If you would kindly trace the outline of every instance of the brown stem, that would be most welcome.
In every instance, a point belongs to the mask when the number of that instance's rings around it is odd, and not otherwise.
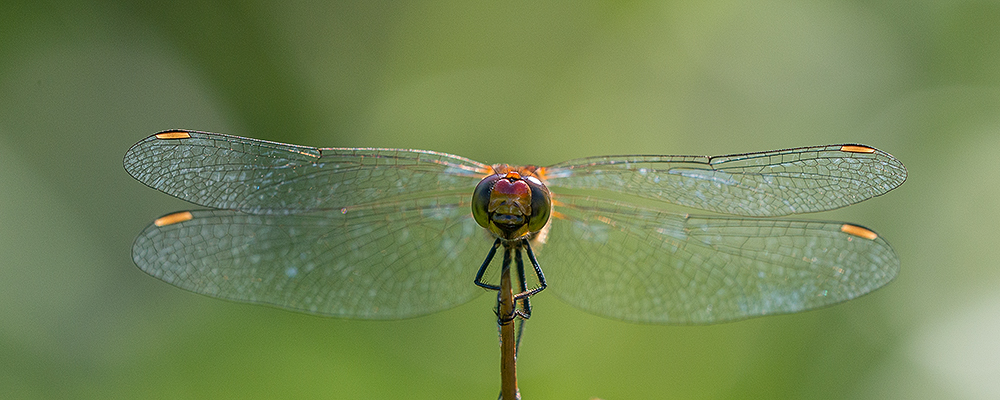
[[[510,272],[510,249],[506,249],[501,276],[501,282],[498,297],[498,315],[500,327],[501,351],[501,399],[520,400],[520,395],[517,387],[516,370],[516,344],[514,324],[515,317],[514,310],[514,303]]]

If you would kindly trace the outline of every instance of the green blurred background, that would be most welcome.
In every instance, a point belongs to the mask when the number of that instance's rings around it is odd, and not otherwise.
[[[1000,297],[998,180],[1000,176],[1000,3],[968,1],[549,2],[486,3],[468,2],[164,2],[6,1],[0,12],[0,399],[169,398],[493,399],[499,388],[499,356],[491,295],[445,312],[412,320],[381,322],[328,319],[217,300],[185,292],[144,274],[130,260],[132,238],[155,217],[191,206],[134,182],[121,168],[125,149],[149,134],[168,128],[198,129],[308,145],[422,148],[452,153],[487,162],[548,164],[582,156],[621,153],[718,154],[857,141],[886,150],[907,164],[909,181],[890,194],[849,208],[807,217],[850,221],[874,228],[891,242],[903,261],[899,278],[884,289],[842,305],[812,312],[703,327],[647,326],[607,320],[578,311],[547,294],[538,295],[518,365],[524,399],[926,398],[983,399],[1000,397]]]

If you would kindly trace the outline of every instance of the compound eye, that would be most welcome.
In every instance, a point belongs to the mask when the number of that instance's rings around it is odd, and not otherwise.
[[[529,232],[536,232],[541,230],[545,225],[550,217],[551,209],[551,195],[546,186],[540,182],[537,178],[529,177],[523,180],[528,184],[531,191],[531,216],[529,217],[528,228]]]
[[[489,229],[489,213],[488,209],[493,188],[497,181],[501,179],[501,176],[494,174],[482,179],[475,189],[472,199],[472,212],[475,220],[481,227]]]

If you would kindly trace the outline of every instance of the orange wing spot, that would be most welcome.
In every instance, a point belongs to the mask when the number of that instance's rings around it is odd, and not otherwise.
[[[547,181],[546,176],[546,168],[544,167],[540,167],[535,170],[535,174],[541,181],[545,182]]]
[[[186,221],[193,219],[193,215],[187,211],[175,213],[159,218],[154,221],[154,225],[158,227],[169,225]]]
[[[841,227],[841,231],[848,234],[866,239],[873,240],[879,236],[875,232],[859,226],[847,224],[843,224]]]
[[[184,139],[192,137],[188,132],[180,131],[167,131],[169,132],[164,132],[156,134],[155,137],[158,139],[165,139],[163,140],[172,139]]]
[[[564,220],[569,219],[563,214],[553,210],[550,215],[552,219],[553,218],[560,219]]]
[[[843,145],[840,150],[844,152],[859,153],[874,153],[875,149],[870,147],[858,145]]]

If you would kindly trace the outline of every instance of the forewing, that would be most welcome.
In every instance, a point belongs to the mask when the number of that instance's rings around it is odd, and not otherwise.
[[[130,148],[124,158],[125,170],[136,179],[153,188],[202,206],[261,214],[277,214],[321,210],[331,210],[370,202],[420,197],[433,193],[469,193],[488,170],[487,166],[458,156],[428,151],[395,149],[319,148],[292,145],[227,135],[192,131],[165,131],[147,138]]]
[[[907,176],[903,164],[885,152],[864,145],[830,145],[711,157],[701,156],[609,156],[580,159],[557,164],[543,169],[547,184],[553,188],[609,190],[720,213],[748,216],[776,216],[823,211],[839,208],[881,195],[901,185]]]
[[[773,314],[793,313],[839,303],[868,293],[890,282],[898,272],[899,260],[889,244],[868,229],[838,222],[694,216],[671,213],[579,197],[561,196],[555,219],[543,245],[535,252],[554,293],[570,304],[596,314],[629,321],[670,324],[707,324]]]
[[[256,215],[227,210],[207,210],[176,213],[160,219],[142,232],[133,244],[133,259],[140,268],[151,275],[181,288],[214,297],[242,302],[260,303],[317,315],[371,319],[397,319],[432,313],[464,303],[484,291],[472,284],[474,274],[490,247],[490,239],[471,217],[470,206],[465,196],[440,196],[325,212],[274,215]]]

